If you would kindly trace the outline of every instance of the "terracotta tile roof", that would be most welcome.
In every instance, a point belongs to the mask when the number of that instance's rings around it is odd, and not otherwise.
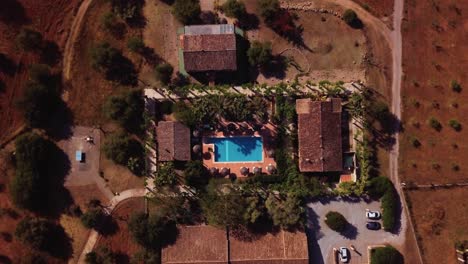
[[[160,121],[156,129],[157,134],[158,150],[158,161],[172,161],[177,160],[182,161],[186,161],[190,160],[191,156],[190,135],[190,129],[181,123],[180,122],[166,121]]]
[[[300,99],[296,100],[296,109],[298,116],[299,161],[299,167],[301,172],[315,172],[338,171],[342,171],[342,149],[341,126],[341,99],[333,99],[330,101],[313,101],[310,99]]]
[[[229,248],[228,245],[228,237],[224,229],[219,229],[209,226],[181,226],[179,235],[176,243],[167,247],[162,250],[162,264],[176,264],[183,263],[187,264],[204,263],[263,264],[309,264],[309,259],[307,238],[304,232],[294,232],[281,231],[274,234],[267,234],[249,242],[237,240],[232,234],[229,237]]]
[[[191,72],[214,71],[222,71],[224,70],[235,71],[237,68],[236,37],[234,31],[219,31],[213,30],[209,33],[205,33],[197,34],[193,33],[182,35],[180,38],[181,46],[183,51],[184,63],[186,71]]]

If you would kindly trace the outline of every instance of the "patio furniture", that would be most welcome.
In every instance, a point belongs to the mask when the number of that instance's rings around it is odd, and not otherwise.
[[[246,167],[241,167],[240,169],[240,173],[245,176],[246,175],[249,173],[249,169]]]
[[[228,168],[224,167],[223,167],[220,172],[220,173],[222,176],[226,176],[230,174],[230,170]]]
[[[260,167],[253,167],[253,173],[256,174],[260,174],[262,172],[262,168]]]
[[[219,173],[219,169],[215,167],[211,167],[209,170],[212,175],[217,175]]]
[[[276,168],[271,164],[269,164],[266,168],[267,172],[271,174],[275,172],[276,170]]]
[[[200,153],[201,151],[201,146],[197,144],[198,145],[194,145],[192,149],[194,153]]]

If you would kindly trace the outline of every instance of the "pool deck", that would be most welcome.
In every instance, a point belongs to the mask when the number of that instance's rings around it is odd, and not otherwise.
[[[203,132],[203,142],[202,146],[203,160],[204,165],[209,169],[214,167],[220,170],[223,168],[228,168],[231,174],[225,177],[232,177],[245,178],[251,176],[254,167],[261,167],[263,173],[268,173],[266,169],[267,165],[272,165],[276,167],[276,163],[273,156],[269,157],[269,151],[274,149],[274,141],[276,134],[276,129],[271,123],[264,124],[260,131],[254,131],[252,127],[246,123],[236,123],[237,129],[233,131],[223,131]],[[210,151],[214,149],[213,144],[206,143],[208,138],[215,137],[239,137],[242,136],[258,136],[262,137],[263,145],[263,161],[257,162],[214,162],[214,154]],[[242,175],[240,171],[241,167],[246,167],[250,170],[248,175]]]

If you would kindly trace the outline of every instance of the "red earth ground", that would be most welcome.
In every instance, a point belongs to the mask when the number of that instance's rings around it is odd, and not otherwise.
[[[0,53],[5,54],[7,57],[16,67],[10,67],[6,70],[0,69],[0,79],[4,82],[6,89],[0,92],[0,143],[13,132],[22,126],[23,122],[20,112],[15,107],[15,101],[21,96],[24,84],[27,80],[27,67],[33,63],[37,63],[41,60],[37,54],[30,54],[19,51],[16,47],[14,41],[16,36],[22,27],[26,27],[41,32],[45,40],[55,42],[61,51],[65,44],[75,11],[81,0],[2,0],[0,3]]]

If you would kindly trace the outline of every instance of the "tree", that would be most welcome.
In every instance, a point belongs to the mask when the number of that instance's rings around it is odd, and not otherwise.
[[[371,259],[370,263],[373,264],[403,264],[404,262],[404,258],[402,254],[397,250],[393,247],[389,245],[386,245],[388,246],[375,248],[371,250]]]
[[[85,263],[90,264],[112,264],[117,262],[117,255],[108,248],[106,247],[99,247],[99,248],[90,252],[86,254],[85,259]]]
[[[11,183],[11,194],[13,202],[17,207],[32,210],[36,210],[41,206],[41,202],[47,194],[46,184],[48,175],[47,172],[47,168],[48,158],[50,154],[49,142],[38,135],[33,133],[27,133],[18,137],[15,142],[16,150],[16,174]]]
[[[272,60],[272,53],[271,42],[266,42],[262,43],[258,41],[254,41],[250,47],[247,52],[248,59],[250,64],[256,66],[262,66],[266,64]]]
[[[345,217],[339,213],[334,211],[331,211],[326,214],[325,222],[329,228],[330,228],[335,231],[340,233],[344,231],[346,228],[348,224],[348,223]]]
[[[88,211],[81,215],[80,219],[83,225],[84,226],[89,229],[97,229],[104,219],[105,217],[105,213],[99,208],[90,208]]]
[[[139,53],[143,52],[145,45],[142,38],[140,37],[132,36],[134,37],[130,37],[127,42],[127,46],[132,52]]]
[[[101,24],[105,31],[106,31],[112,34],[117,34],[121,33],[122,27],[124,26],[123,23],[119,23],[117,19],[117,18],[113,12],[106,12],[101,18]]]
[[[133,238],[137,243],[141,245],[147,249],[159,249],[164,247],[175,242],[178,234],[178,230],[175,222],[171,220],[164,216],[157,214],[153,214],[149,216],[144,213],[138,213],[131,216],[128,226]]]
[[[141,251],[134,254],[131,259],[131,263],[135,263],[154,264],[160,264],[161,262],[161,252],[158,250],[148,250],[146,249]]]
[[[246,206],[246,200],[237,189],[231,187],[227,190],[222,192],[218,191],[211,191],[202,197],[201,205],[205,216],[209,224],[220,227],[228,227],[232,229],[236,229],[246,225],[246,221],[244,217]]]
[[[129,132],[138,133],[142,132],[144,123],[143,117],[144,111],[144,103],[143,96],[141,90],[132,90],[130,91],[126,91],[119,95],[110,96],[105,102],[103,106],[103,112],[106,117],[113,120],[117,122]]]
[[[22,50],[27,52],[32,51],[38,51],[42,46],[43,40],[42,35],[38,32],[34,30],[26,28],[22,28],[20,32],[16,37],[16,43],[18,47]]]
[[[156,79],[160,81],[162,84],[166,85],[170,83],[173,72],[173,68],[170,64],[166,63],[161,63],[155,67],[155,75]]]
[[[90,54],[91,54],[92,64],[93,67],[100,70],[105,69],[107,69],[113,66],[113,65],[118,59],[121,55],[119,51],[111,46],[109,43],[105,42],[101,42],[92,48]]]
[[[201,189],[208,184],[209,179],[207,170],[204,166],[202,161],[197,160],[195,161],[190,161],[188,162],[184,171],[184,176],[185,184],[189,186],[194,187],[198,189]]]
[[[348,9],[346,10],[345,10],[342,16],[343,20],[350,26],[354,28],[358,28],[362,27],[362,23],[361,21],[354,10]]]
[[[246,15],[246,10],[245,5],[242,1],[234,0],[227,0],[221,7],[222,11],[226,14],[226,16],[239,19],[240,18]]]
[[[278,0],[259,0],[258,3],[258,8],[261,15],[265,20],[267,23],[271,22],[278,13],[280,10],[280,5]]]
[[[192,24],[198,21],[201,11],[199,0],[175,0],[175,1],[172,7],[172,12],[179,21],[184,24]]]
[[[33,248],[39,250],[44,250],[48,247],[50,240],[50,236],[53,231],[53,226],[49,221],[37,218],[26,217],[20,221],[16,227],[15,235],[21,242],[29,245]]]
[[[442,127],[441,123],[434,117],[430,117],[430,119],[428,121],[429,126],[436,130],[437,131],[441,131]]]
[[[304,213],[304,209],[302,205],[302,201],[297,197],[293,195],[288,195],[284,198],[285,197],[278,197],[274,194],[269,194],[269,195],[265,203],[267,210],[273,221],[274,225],[289,229],[292,228],[301,227],[303,224]]]
[[[29,78],[31,82],[46,84],[50,82],[52,77],[50,69],[50,67],[44,64],[32,64],[29,69]]]

